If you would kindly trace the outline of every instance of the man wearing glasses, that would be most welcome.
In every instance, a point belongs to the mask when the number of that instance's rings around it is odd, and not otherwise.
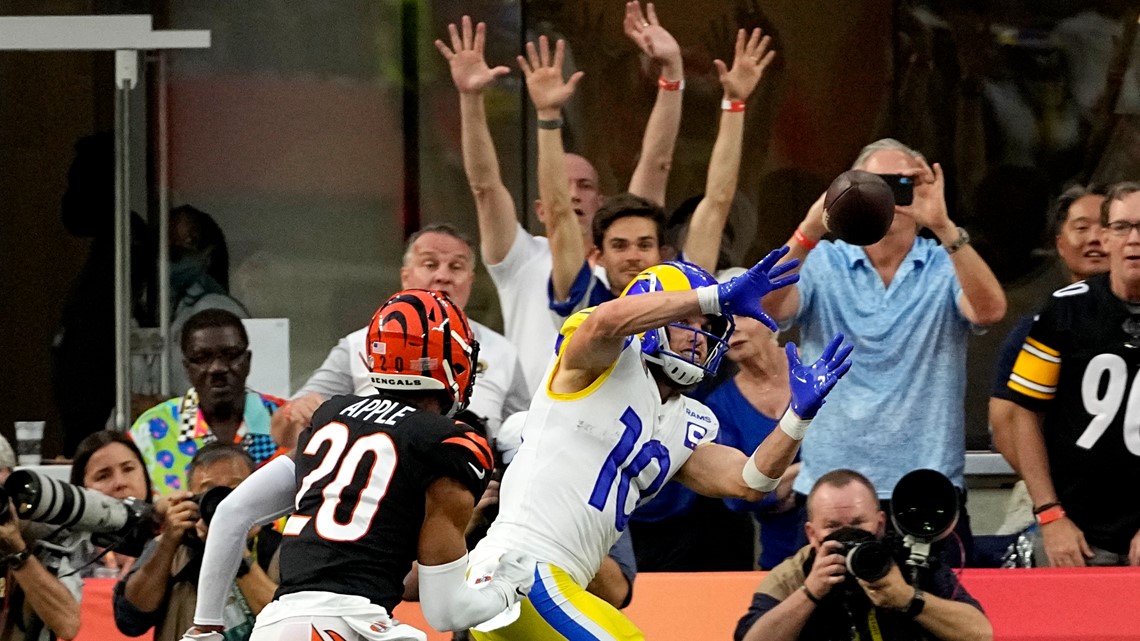
[[[256,465],[260,465],[274,455],[278,448],[270,434],[270,417],[285,402],[281,399],[247,390],[246,383],[251,363],[248,336],[240,318],[228,311],[220,309],[206,309],[190,317],[183,327],[181,338],[183,365],[192,386],[185,396],[173,398],[147,410],[131,426],[130,435],[142,453],[154,488],[161,495],[188,488],[187,471],[191,460],[200,447],[212,441],[238,444],[250,455]]]
[[[1110,565],[1140,565],[1140,496],[1134,490],[1140,483],[1140,388],[1135,383],[1140,365],[1140,182],[1125,182],[1111,186],[1101,207],[1102,243],[1109,256],[1109,271],[1055,291],[1029,332],[1007,383],[1017,407],[1013,411],[1013,442],[1022,474],[1032,498],[1042,537],[1034,556],[1039,564],[1058,566]]]

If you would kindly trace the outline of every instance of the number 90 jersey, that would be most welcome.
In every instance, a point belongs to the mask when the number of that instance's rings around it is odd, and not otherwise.
[[[296,464],[298,490],[296,512],[287,520],[280,550],[281,580],[276,596],[304,591],[322,591],[364,597],[392,612],[404,591],[403,581],[417,556],[418,542],[425,515],[425,492],[431,483],[441,477],[456,479],[470,490],[475,503],[486,488],[493,465],[492,453],[485,439],[466,425],[435,413],[422,411],[387,395],[366,397],[338,396],[323,404],[313,415],[312,425],[299,436]]]
[[[522,444],[505,473],[500,491],[500,514],[472,555],[473,564],[489,564],[509,548],[526,552],[569,573],[573,580],[583,587],[593,578],[604,558],[627,525],[630,514],[638,504],[649,500],[701,444],[713,442],[719,423],[706,405],[680,395],[663,404],[656,384],[643,359],[639,338],[633,337],[612,367],[581,393],[561,394],[550,391],[550,378],[558,359],[546,373],[544,385],[534,398],[522,430]],[[566,322],[580,322],[581,313]]]
[[[1089,544],[1117,553],[1127,553],[1130,540],[1140,529],[1140,483],[1140,385],[1136,384],[1140,360],[1140,308],[1133,312],[1111,292],[1107,273],[1057,290],[1036,320],[1018,356],[1008,382],[1015,403],[1044,415],[1043,430],[1054,487],[1069,517],[1082,530]]]

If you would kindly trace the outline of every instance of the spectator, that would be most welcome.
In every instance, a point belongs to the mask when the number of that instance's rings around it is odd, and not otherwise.
[[[191,626],[196,600],[198,571],[208,527],[199,511],[199,501],[207,490],[216,487],[234,488],[253,472],[253,461],[246,452],[236,445],[215,442],[206,445],[195,454],[189,469],[190,491],[180,490],[169,495],[169,506],[165,514],[162,534],[148,544],[132,570],[116,584],[113,596],[115,622],[120,631],[129,636],[140,636],[153,627],[155,641],[176,641]],[[227,640],[248,640],[256,616],[272,598],[278,584],[268,573],[281,536],[270,529],[253,528],[244,558],[226,604]]]
[[[752,318],[739,317],[729,343],[728,358],[738,366],[738,372],[711,392],[704,401],[720,419],[719,442],[745,452],[751,452],[775,429],[790,399],[787,362],[784,348],[777,343],[777,335]],[[725,503],[735,511],[752,514],[759,523],[759,538],[761,549],[758,561],[759,569],[770,570],[794,553],[805,544],[802,527],[805,510],[796,504],[792,488],[800,467],[798,461],[789,466],[776,490],[757,503],[736,499],[725,499]]]
[[[885,534],[886,514],[880,510],[875,488],[866,477],[852,470],[838,469],[819,476],[807,497],[807,523],[804,530],[810,543],[772,570],[762,581],[746,614],[740,619],[733,639],[740,641],[809,639],[815,641],[847,640],[853,638],[892,640],[930,638],[945,641],[993,639],[992,627],[976,600],[970,596],[948,567],[939,563],[914,586],[907,583],[896,563],[880,581],[866,582],[847,575],[841,542],[830,537],[839,530],[855,528],[882,540]]]
[[[0,548],[7,574],[0,638],[15,641],[46,641],[75,638],[80,625],[79,602],[83,586],[83,575],[79,572],[96,553],[83,533],[39,528],[20,522],[13,507],[6,505],[10,519],[0,525]],[[150,499],[150,488],[141,457],[136,447],[124,434],[109,429],[90,434],[78,444],[71,472],[71,482],[121,500],[130,497]],[[122,567],[114,552],[108,552],[102,559],[108,566]],[[12,460],[0,460],[0,473],[5,475],[16,462]]]
[[[105,427],[115,405],[114,299],[115,283],[114,254],[114,164],[113,135],[108,131],[82,138],[75,144],[75,155],[68,173],[67,187],[61,201],[61,219],[68,233],[78,238],[91,238],[87,259],[64,301],[58,330],[52,342],[52,377],[53,393],[62,424],[64,456],[72,456],[81,439]],[[155,254],[153,236],[141,216],[133,212],[130,216],[131,291],[129,312],[136,318],[145,318],[146,314],[142,300]],[[73,384],[79,374],[88,381],[83,385]]]
[[[487,121],[483,98],[484,89],[510,70],[502,66],[488,68],[483,53],[485,26],[481,23],[472,30],[470,18],[464,16],[461,30],[452,28],[450,49],[440,40],[435,45],[448,61],[460,99],[464,167],[473,193],[479,225],[482,257],[499,293],[507,339],[518,349],[528,390],[538,389],[560,327],[547,309],[547,289],[552,263],[548,240],[531,235],[520,225],[513,199],[503,183]],[[652,9],[645,17],[638,2],[626,3],[625,32],[644,53],[661,67],[658,96],[645,131],[639,159],[627,190],[660,206],[664,203],[667,180],[681,116],[683,73],[680,48],[672,36],[660,25]],[[583,157],[566,153],[564,160],[569,195],[568,201],[577,218],[582,247],[590,248],[593,217],[604,200],[599,191],[597,170]],[[536,202],[536,213],[551,234],[553,229],[545,208]],[[578,270],[579,260],[571,268]]]
[[[216,221],[208,214],[189,205],[185,205],[172,210],[170,214],[170,249],[171,319],[170,336],[179,337],[186,321],[198,312],[207,309],[224,309],[241,318],[248,318],[249,314],[243,305],[229,294],[229,258],[225,236]],[[170,372],[171,392],[184,395],[191,385],[185,369],[178,364],[180,358],[179,347],[171,342]]]
[[[1006,299],[997,278],[969,243],[969,235],[950,221],[944,195],[944,176],[939,163],[931,168],[919,153],[890,138],[865,146],[853,166],[873,173],[909,175],[916,180],[913,205],[895,207],[894,220],[884,239],[864,248],[840,241],[819,241],[825,232],[822,195],[810,209],[788,244],[790,257],[803,258],[798,285],[774,292],[764,299],[765,309],[785,327],[799,324],[805,359],[817,355],[835,332],[842,332],[857,342],[851,381],[837,389],[830,406],[804,440],[801,468],[794,485],[796,493],[806,492],[824,472],[857,462],[856,469],[868,476],[880,493],[884,510],[898,479],[913,469],[930,468],[945,474],[961,490],[962,508],[956,531],[969,557],[973,545],[965,503],[964,466],[965,462],[964,407],[966,344],[970,331],[999,321],[1005,313]],[[935,234],[937,241],[917,236],[923,226]],[[947,561],[961,557],[944,546]]]
[[[275,439],[284,446],[291,447],[301,429],[308,425],[313,412],[322,402],[336,395],[353,394],[368,396],[376,393],[365,358],[367,326],[342,338],[282,412],[274,416],[273,425]],[[467,237],[448,224],[427,225],[412,235],[407,242],[401,274],[401,288],[406,289],[429,289],[443,292],[460,308],[466,307],[475,275],[475,258],[473,246]],[[479,371],[468,408],[486,424],[490,437],[494,439],[504,418],[529,406],[530,394],[525,382],[515,347],[500,334],[474,321],[469,321],[479,346]]]
[[[1057,255],[1069,274],[1069,285],[1084,280],[1108,270],[1108,260],[1101,237],[1100,207],[1104,200],[1103,189],[1078,185],[1066,189],[1055,202],[1052,215]],[[1022,316],[1003,344],[999,355],[989,407],[989,419],[995,447],[1020,475],[1020,470],[1016,454],[1013,450],[1013,426],[1011,417],[1016,408],[1015,395],[1007,384],[1016,359],[1037,315],[1036,311]]]
[[[2,486],[17,464],[18,459],[10,442],[6,437],[0,434],[0,486]]]
[[[1132,403],[1125,403],[1125,391],[1136,386],[1129,378],[1140,364],[1140,274],[1135,259],[1140,253],[1140,183],[1126,182],[1111,186],[1100,208],[1101,238],[1108,255],[1109,271],[1055,291],[1027,335],[1008,380],[1015,406],[1010,417],[1013,456],[1032,499],[1041,535],[1034,557],[1035,562],[1058,566],[1109,565],[1140,565],[1140,501],[1132,493],[1112,490],[1134,486],[1140,479],[1140,445]]]
[[[659,205],[630,194],[618,195],[599,209],[591,223],[596,262],[605,271],[605,280],[595,275],[587,257],[588,244],[581,242],[574,224],[573,201],[568,191],[560,125],[562,108],[572,95],[577,81],[574,75],[564,84],[559,63],[563,44],[556,45],[554,65],[535,69],[527,75],[527,85],[540,125],[538,136],[539,189],[548,227],[553,263],[549,287],[550,308],[563,320],[577,311],[616,298],[640,271],[660,261],[666,219]],[[720,128],[710,162],[705,196],[695,208],[683,248],[683,259],[711,271],[715,271],[723,232],[735,194],[743,136],[745,103],[776,54],[768,49],[771,40],[755,28],[747,40],[743,28],[736,33],[735,56],[731,71],[720,60],[715,63],[724,92]]]
[[[187,488],[186,475],[191,459],[200,447],[212,441],[240,444],[258,466],[272,457],[278,449],[270,434],[270,417],[283,404],[284,400],[245,389],[251,361],[247,333],[239,317],[224,309],[209,309],[198,312],[188,319],[181,332],[182,362],[192,386],[184,396],[173,398],[149,409],[136,420],[129,433],[143,454],[151,481],[160,495]]]

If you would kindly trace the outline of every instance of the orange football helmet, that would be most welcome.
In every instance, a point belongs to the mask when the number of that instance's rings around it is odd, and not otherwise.
[[[376,312],[369,326],[366,348],[372,383],[377,389],[396,391],[419,391],[442,390],[451,398],[452,405],[443,412],[450,417],[467,406],[476,377],[478,345],[464,312],[442,292],[412,289],[396,293]]]

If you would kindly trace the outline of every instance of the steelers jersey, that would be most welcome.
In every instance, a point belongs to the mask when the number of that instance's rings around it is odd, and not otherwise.
[[[1057,290],[1033,325],[1021,349],[1007,383],[1015,403],[1044,415],[1043,429],[1053,483],[1068,516],[1083,531],[1089,544],[1117,553],[1127,553],[1131,539],[1140,529],[1140,495],[1134,489],[1140,487],[1140,387],[1136,381],[1140,366],[1140,313],[1134,314],[1111,292],[1107,273]]]
[[[614,364],[586,389],[572,394],[552,393],[549,382],[561,356],[557,356],[544,377],[544,384],[534,398],[522,430],[522,444],[505,473],[500,491],[500,510],[486,537],[471,555],[475,566],[491,562],[508,549],[522,550],[567,572],[582,587],[592,579],[607,553],[625,529],[635,507],[653,497],[700,444],[712,443],[718,429],[717,419],[707,407],[682,395],[664,402],[644,360],[637,337],[630,340]],[[590,311],[585,309],[566,321],[560,340],[563,344]]]
[[[404,591],[403,581],[417,555],[418,541],[425,514],[425,493],[431,482],[444,477],[457,480],[471,492],[474,504],[483,493],[494,465],[487,441],[468,426],[438,414],[426,412],[385,395],[367,397],[338,396],[323,404],[314,414],[311,427],[302,432],[298,443],[296,467],[298,489],[296,512],[287,519],[280,548],[281,581],[276,596],[305,591],[319,591],[362,596],[392,612]]]

